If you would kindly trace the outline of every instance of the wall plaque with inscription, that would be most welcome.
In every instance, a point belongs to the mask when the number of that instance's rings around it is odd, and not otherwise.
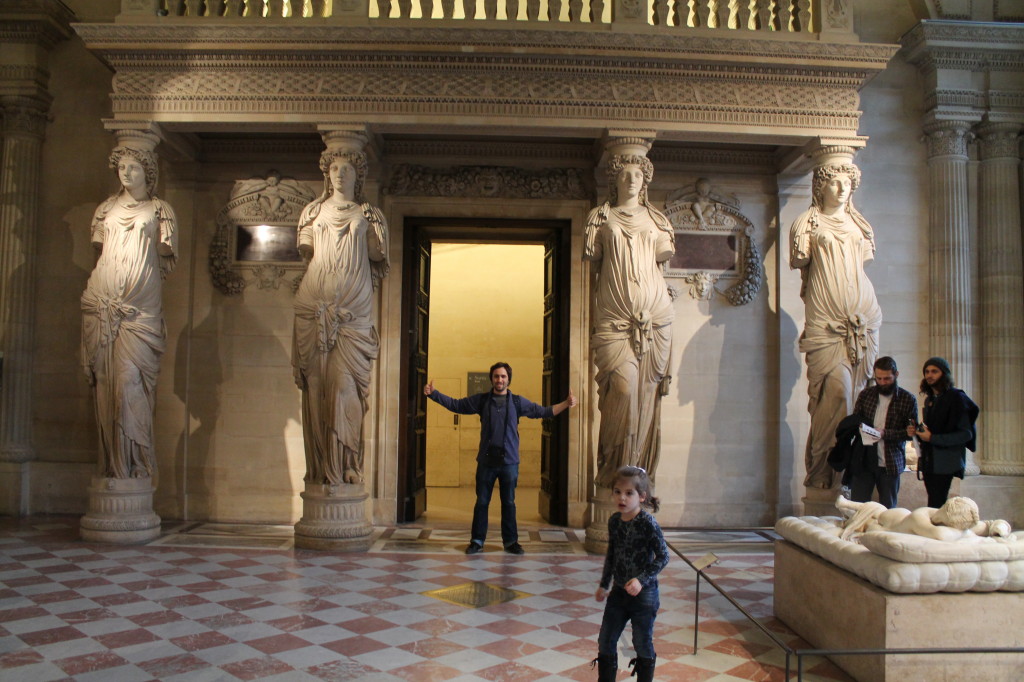
[[[763,279],[761,257],[753,238],[754,228],[752,222],[740,212],[739,200],[735,196],[716,193],[709,180],[701,177],[694,184],[671,193],[665,203],[664,212],[674,227],[676,253],[667,265],[666,276],[681,278],[690,285],[690,293],[693,298],[707,300],[719,293],[735,306],[750,302],[760,289]]]

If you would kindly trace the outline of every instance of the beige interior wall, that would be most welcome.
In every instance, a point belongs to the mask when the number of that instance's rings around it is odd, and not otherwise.
[[[540,404],[541,400],[543,285],[543,245],[514,244],[433,243],[431,257],[430,310],[428,353],[428,376],[439,391],[456,398],[468,395],[467,372],[487,372],[494,362],[504,361],[514,369],[510,390]],[[445,487],[474,486],[481,423],[477,416],[460,416],[455,425],[455,416],[434,402],[428,402],[427,459],[427,485]],[[521,419],[519,423],[520,438],[520,486],[539,487],[541,420]]]
[[[216,213],[227,199],[233,181],[275,168],[316,186],[320,180],[315,158],[283,166],[277,158],[221,166],[170,159],[169,149],[158,149],[163,160],[159,193],[177,210],[182,232],[177,270],[167,278],[165,294],[169,346],[161,367],[156,427],[160,474],[156,503],[162,517],[287,522],[297,520],[304,462],[299,421],[300,395],[291,380],[291,292],[250,287],[240,297],[226,298],[211,289],[207,258]],[[792,215],[806,208],[805,196],[777,206],[775,178],[740,167],[721,172],[658,166],[652,196],[657,204],[672,190],[706,174],[717,187],[739,196],[766,262],[766,285],[753,303],[734,309],[720,298],[710,303],[691,300],[680,280],[672,366],[675,379],[663,405],[663,451],[657,489],[666,504],[660,517],[665,525],[762,523],[800,503],[806,418],[804,365],[795,345],[802,323],[798,273],[789,269],[785,241]],[[30,464],[31,509],[35,512],[83,512],[87,481],[96,460],[92,401],[79,362],[80,319],[79,298],[94,261],[87,234],[93,210],[117,185],[106,161],[113,141],[101,122],[110,116],[111,73],[73,37],[53,48],[51,68],[52,115],[44,141],[38,242],[36,338],[33,398],[35,460]],[[865,178],[853,200],[876,229],[879,252],[868,270],[883,309],[882,350],[900,360],[904,384],[914,385],[927,349],[927,170],[919,120],[924,109],[917,72],[898,57],[861,91],[862,133],[870,139],[857,159]],[[580,257],[583,226],[591,202],[381,197],[374,187],[370,198],[385,209],[392,231],[392,271],[379,292],[381,356],[374,370],[373,401],[366,424],[366,465],[375,523],[389,523],[395,517],[399,428],[404,424],[400,377],[402,228],[403,216],[565,218],[572,221],[569,378],[582,402],[570,415],[570,524],[585,524],[599,418],[588,349],[589,274]],[[874,12],[871,38],[893,40],[910,25],[880,28]],[[517,370],[513,388],[532,398],[540,392],[524,383],[529,373],[509,359]],[[93,3],[70,2],[84,20],[110,20],[90,13]],[[97,11],[113,13],[118,3],[105,0]]]

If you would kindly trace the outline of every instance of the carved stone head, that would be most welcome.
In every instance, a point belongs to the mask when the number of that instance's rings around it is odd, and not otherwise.
[[[333,187],[329,175],[331,165],[337,159],[342,159],[352,165],[357,175],[354,188],[355,200],[360,203],[364,202],[363,189],[368,167],[365,152],[328,150],[321,154],[320,163],[320,168],[324,176],[325,186],[324,197],[330,196],[333,192]]]
[[[640,204],[648,205],[648,199],[647,192],[649,185],[653,178],[653,163],[646,156],[631,154],[629,155],[614,155],[609,162],[607,170],[609,193],[609,202],[612,206],[616,206],[618,202],[617,178],[624,168],[631,165],[639,166],[643,174],[644,181],[639,197]]]
[[[837,176],[844,175],[848,176],[851,184],[851,194],[856,191],[859,186],[861,178],[861,171],[855,164],[835,164],[817,167],[814,171],[812,183],[812,204],[820,210],[824,207],[824,198],[825,188],[828,182]]]
[[[114,148],[108,160],[110,168],[117,170],[123,158],[130,157],[139,163],[144,170],[147,193],[151,198],[154,194],[158,178],[158,167],[156,158],[153,153],[125,146],[119,146]]]

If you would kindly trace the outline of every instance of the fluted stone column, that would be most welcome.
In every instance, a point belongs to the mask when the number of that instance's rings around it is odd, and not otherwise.
[[[978,128],[980,143],[979,189],[979,251],[980,319],[983,365],[981,370],[982,390],[980,403],[982,408],[980,452],[982,473],[994,475],[1024,475],[1024,450],[1022,422],[1024,411],[1024,265],[1022,249],[1018,138],[1022,126],[1014,123],[986,123]]]
[[[968,144],[972,136],[970,130],[972,123],[965,121],[940,121],[925,125],[928,147],[929,193],[929,342],[925,355],[943,357],[950,362],[958,386],[973,396],[975,384],[974,304],[971,286],[970,203],[968,180]],[[920,381],[920,367],[912,367],[913,371],[904,371],[906,386],[913,388]],[[968,453],[967,475],[976,475],[980,472],[972,453]]]
[[[49,102],[41,99],[16,96],[3,96],[0,100],[3,122],[2,167],[0,171],[0,311],[0,351],[3,363],[0,378],[0,461],[22,463],[33,459],[32,436],[32,363],[35,311],[34,278],[42,145]]]

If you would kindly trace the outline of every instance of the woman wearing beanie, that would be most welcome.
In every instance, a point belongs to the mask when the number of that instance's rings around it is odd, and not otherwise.
[[[975,425],[980,409],[962,390],[955,388],[949,364],[942,357],[932,357],[924,363],[921,390],[923,397],[923,422],[919,428],[911,424],[907,430],[908,435],[919,439],[921,447],[918,469],[923,478],[927,493],[928,507],[939,508],[946,502],[953,476],[963,478],[966,465],[966,449],[975,450],[976,432]]]

